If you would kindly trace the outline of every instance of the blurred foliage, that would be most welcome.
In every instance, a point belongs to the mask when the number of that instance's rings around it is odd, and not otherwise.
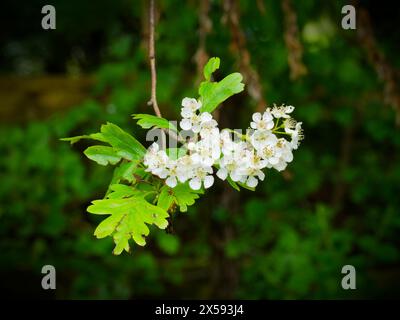
[[[174,234],[152,232],[146,249],[135,247],[131,255],[111,256],[112,239],[95,240],[93,233],[98,217],[88,215],[85,210],[91,199],[102,196],[112,174],[109,168],[97,166],[81,155],[87,144],[81,142],[73,148],[57,140],[62,137],[97,131],[100,124],[110,120],[144,140],[144,130],[138,128],[130,118],[131,113],[149,112],[150,79],[142,27],[142,22],[146,9],[143,1],[100,1],[94,6],[75,1],[55,1],[59,23],[54,34],[33,29],[31,37],[21,36],[22,30],[9,37],[1,57],[3,72],[28,73],[65,72],[73,76],[93,71],[97,84],[87,101],[64,112],[21,124],[3,123],[0,130],[0,253],[0,281],[10,295],[45,296],[60,298],[126,298],[149,297],[208,298],[347,298],[400,296],[400,259],[398,234],[400,227],[400,134],[394,123],[394,111],[382,103],[382,88],[362,49],[356,44],[354,31],[340,30],[341,1],[324,2],[308,0],[295,3],[304,51],[303,60],[309,71],[307,76],[295,82],[290,81],[283,32],[282,13],[279,1],[265,0],[265,15],[251,2],[241,1],[241,21],[254,67],[258,70],[267,101],[296,105],[296,118],[303,121],[306,138],[284,175],[271,172],[255,193],[244,190],[232,196],[222,185],[173,222]],[[198,2],[161,1],[157,35],[158,99],[165,118],[174,119],[183,96],[195,96],[195,70],[193,56],[198,45]],[[235,57],[229,52],[230,32],[221,21],[221,1],[211,1],[210,17],[214,27],[207,37],[207,51],[212,56],[219,56],[224,62],[220,75],[237,70]],[[240,129],[248,120],[255,103],[243,92],[219,113],[221,117]],[[377,32],[380,44],[394,66],[400,65],[396,52],[396,36],[381,34],[393,22],[382,17]],[[52,263],[57,269],[57,291],[48,293],[40,288],[41,266]],[[340,286],[342,265],[353,264],[357,271],[357,291],[344,291]],[[32,1],[23,12],[39,12],[41,1]]]

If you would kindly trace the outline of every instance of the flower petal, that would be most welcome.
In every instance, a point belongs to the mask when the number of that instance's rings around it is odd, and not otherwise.
[[[200,178],[196,177],[192,179],[189,182],[189,186],[194,190],[199,190],[201,187],[201,182]]]
[[[180,122],[180,127],[184,130],[190,130],[192,126],[191,120],[189,119],[182,119]]]
[[[240,180],[242,178],[242,174],[241,176],[236,170],[230,173],[230,175],[231,179],[236,182]]]
[[[261,113],[257,112],[258,113],[254,113],[252,116],[253,121],[255,122],[259,122],[262,118],[262,117]]]
[[[206,189],[212,186],[214,182],[214,177],[210,175],[208,176],[206,176],[204,180],[204,186]]]
[[[180,104],[184,107],[189,107],[190,109],[192,105],[197,104],[197,103],[196,99],[192,98],[185,97],[182,101],[182,104]]]
[[[193,110],[187,107],[183,107],[181,110],[181,116],[184,118],[191,118],[193,115]]]
[[[207,112],[203,112],[203,114],[202,112],[200,118],[202,122],[207,122],[212,120],[212,116],[211,114]]]
[[[279,158],[277,157],[272,157],[268,158],[269,163],[273,165],[277,164],[279,162]]]
[[[166,183],[169,187],[173,188],[177,185],[177,181],[175,177],[173,176],[171,176],[167,178],[165,182],[166,182]]]
[[[199,124],[196,124],[191,127],[191,128],[194,133],[199,133],[201,128]]]
[[[273,120],[273,117],[271,113],[267,111],[265,113],[264,111],[263,117],[262,117],[264,121],[269,121]]]
[[[288,105],[290,106],[286,106],[285,114],[286,112],[287,114],[293,112],[294,108],[295,110],[294,106]]]
[[[225,168],[221,168],[217,171],[216,175],[222,180],[225,180],[226,179],[228,174],[228,170]]]
[[[257,186],[258,182],[258,181],[255,177],[251,176],[247,179],[246,185],[249,187],[253,188]]]
[[[269,130],[271,130],[274,126],[274,122],[272,121],[268,121],[266,125],[266,129]]]

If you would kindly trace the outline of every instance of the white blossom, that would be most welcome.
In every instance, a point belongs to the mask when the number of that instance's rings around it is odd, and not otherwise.
[[[231,139],[230,143],[225,143],[225,144],[222,150],[223,156],[219,162],[220,167],[217,172],[217,176],[224,181],[229,175],[232,180],[236,182],[242,178],[241,169],[243,167],[248,163],[251,153],[249,150],[249,144],[242,141],[234,142]]]
[[[214,119],[210,119],[210,120],[203,121],[201,122],[201,126],[199,134],[200,134],[201,138],[206,139],[208,138],[213,139],[219,139],[219,134],[218,123]]]
[[[256,187],[258,183],[258,179],[262,181],[264,180],[265,176],[265,175],[262,170],[262,169],[266,167],[267,163],[266,161],[262,159],[257,155],[253,153],[250,157],[248,162],[246,166],[240,168],[239,171],[240,176],[241,174],[240,181],[241,182],[245,184],[249,187],[254,188]]]
[[[279,156],[277,161],[272,161],[274,162],[269,161],[269,167],[271,167],[277,170],[277,171],[281,171],[285,169],[288,163],[289,163],[293,160],[293,156],[292,149],[290,141],[289,143],[286,139],[280,138],[276,146],[275,151],[276,156]]]
[[[301,127],[302,126],[302,122],[297,122],[295,128],[291,134],[292,139],[290,143],[292,148],[295,150],[298,148],[300,141],[304,139],[303,130]]]
[[[262,131],[256,130],[250,139],[252,144],[256,150],[258,150],[262,149],[267,146],[272,146],[276,144],[278,140],[275,134],[274,134],[270,131]]]
[[[197,110],[201,108],[202,104],[201,101],[197,101],[196,99],[192,98],[184,98],[182,101],[182,105],[181,114],[183,118],[190,118]]]
[[[273,107],[271,112],[274,117],[278,119],[279,118],[287,118],[291,117],[289,115],[292,111],[293,113],[294,107],[292,106],[288,106],[282,105],[280,106],[275,106]]]
[[[268,108],[263,114],[259,113],[254,113],[252,117],[253,121],[253,122],[250,123],[251,128],[258,130],[269,130],[273,128],[274,126],[273,117]]]
[[[157,143],[153,143],[149,148],[149,149],[144,158],[144,163],[148,168],[145,170],[155,175],[159,176],[160,178],[164,179],[167,177],[168,171],[166,168],[169,159],[165,151],[163,150],[159,150],[159,147]]]
[[[188,182],[189,186],[194,190],[210,188],[214,184],[213,167],[217,168],[216,175],[222,180],[229,178],[236,182],[242,183],[254,189],[265,177],[263,170],[267,168],[282,171],[293,159],[293,150],[297,149],[300,141],[304,138],[302,124],[290,117],[295,107],[282,105],[266,109],[264,113],[257,112],[252,115],[252,120],[250,124],[251,131],[244,134],[229,129],[219,130],[217,121],[207,112],[200,112],[201,101],[191,98],[183,98],[182,103],[180,127],[184,130],[193,130],[194,136],[182,147],[187,149],[186,154],[176,159],[170,159],[164,150],[159,150],[159,146],[155,143],[151,145],[146,154],[143,161],[147,171],[165,180],[166,185],[173,188],[180,183]]]
[[[191,130],[196,133],[198,133],[200,130],[201,119],[199,115],[195,113],[192,113],[190,117],[186,118],[183,118],[180,122],[180,127],[184,130]]]
[[[180,125],[183,130],[191,130],[195,133],[199,133],[203,126],[205,128],[203,129],[211,128],[215,123],[217,124],[215,120],[213,120],[211,114],[207,112],[205,112],[200,114],[194,113],[192,113],[188,118],[184,118],[180,121]]]
[[[199,190],[203,184],[206,189],[212,186],[214,182],[214,178],[212,175],[213,171],[211,166],[204,166],[200,164],[193,168],[193,176],[190,180],[189,182],[189,186],[194,190]]]
[[[218,141],[211,140],[205,139],[207,140],[201,140],[195,144],[191,146],[193,153],[191,154],[191,158],[195,164],[199,164],[203,163],[207,166],[212,166],[215,162],[220,156],[220,149]]]
[[[169,162],[167,165],[167,171],[168,169],[167,177],[165,181],[168,186],[172,188],[174,188],[177,184],[177,178],[178,174],[177,169],[177,162],[175,161],[169,161]]]

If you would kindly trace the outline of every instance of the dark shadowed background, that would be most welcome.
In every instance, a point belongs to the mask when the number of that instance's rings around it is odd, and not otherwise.
[[[153,113],[147,105],[150,95],[150,76],[147,55],[147,1],[69,0],[38,1],[2,0],[0,15],[0,292],[10,297],[61,298],[246,298],[250,299],[383,298],[400,296],[400,165],[400,120],[399,76],[400,64],[400,9],[391,1],[358,1],[357,30],[343,30],[341,9],[348,1],[282,0],[235,1],[231,0],[187,1],[157,1],[156,49],[158,80],[157,95],[164,117],[174,120],[178,117],[181,98],[196,95],[201,69],[209,56],[221,57],[221,69],[216,73],[217,78],[238,70],[243,74],[248,89],[226,102],[216,115],[223,126],[245,129],[254,111],[273,103],[293,104],[296,108],[294,117],[303,122],[306,138],[295,154],[294,160],[283,173],[270,172],[255,193],[244,189],[239,193],[220,182],[186,213],[178,214],[173,219],[174,235],[154,229],[145,248],[134,246],[131,254],[112,255],[112,239],[98,240],[92,235],[98,219],[85,211],[91,200],[102,197],[112,175],[112,168],[97,166],[81,153],[89,145],[82,141],[72,147],[58,138],[94,132],[106,121],[114,122],[144,141],[145,132],[131,119],[131,113]],[[48,292],[41,288],[41,267],[47,264],[55,265],[57,272],[57,290]],[[341,286],[342,266],[352,264],[357,270],[357,289],[344,291]],[[56,7],[56,30],[43,30],[41,8],[46,3]]]

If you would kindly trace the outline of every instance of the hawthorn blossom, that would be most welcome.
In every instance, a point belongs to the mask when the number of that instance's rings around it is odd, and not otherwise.
[[[272,146],[276,144],[278,140],[278,139],[275,134],[274,134],[270,131],[262,131],[256,130],[250,139],[252,144],[256,150],[262,149],[263,148],[267,146]]]
[[[192,177],[193,173],[193,168],[194,164],[192,158],[188,155],[184,155],[184,156],[178,159],[177,162],[177,172],[178,180],[183,183],[187,181],[188,179]]]
[[[212,176],[213,170],[211,166],[206,166],[199,164],[193,168],[193,176],[189,182],[189,186],[194,190],[198,190],[200,189],[203,184],[205,189],[209,188],[213,185],[214,181],[214,177]]]
[[[191,158],[195,164],[200,164],[202,163],[207,166],[212,166],[215,162],[220,156],[220,149],[218,141],[208,140],[201,140],[198,142],[190,146],[194,152],[191,154]]]
[[[149,148],[148,151],[144,157],[144,162],[142,163],[148,167],[146,171],[158,176],[163,179],[165,179],[166,178],[168,174],[168,170],[166,168],[169,158],[164,150],[159,150],[159,147],[157,143],[153,143]]]
[[[180,122],[180,127],[184,130],[191,130],[196,133],[198,133],[200,130],[201,119],[199,115],[195,113],[193,113],[187,118],[183,118]]]
[[[184,98],[182,101],[182,105],[181,114],[183,118],[190,118],[196,111],[196,110],[200,109],[202,105],[201,101],[197,101],[196,99],[192,98]]]
[[[242,159],[242,161],[238,161],[238,159],[231,154],[231,155],[228,154],[221,158],[219,162],[220,167],[217,172],[216,174],[221,180],[225,180],[228,176],[234,181],[239,181],[241,178],[240,169],[246,161],[245,159]]]
[[[269,109],[267,109],[263,114],[259,113],[254,113],[252,117],[253,121],[250,124],[251,128],[258,130],[269,130],[273,128],[274,126],[273,117]]]
[[[232,180],[236,182],[240,180],[242,176],[239,170],[248,163],[251,155],[248,144],[242,141],[237,142],[233,142],[230,144],[226,144],[223,150],[223,156],[219,162],[220,167],[217,172],[217,176],[224,181],[229,175]]]
[[[169,162],[167,165],[167,172],[168,170],[167,176],[165,182],[169,187],[173,188],[177,185],[178,175],[178,171],[177,162],[175,161],[169,161]]]
[[[178,181],[182,183],[186,181],[191,177],[192,173],[192,169],[193,163],[189,156],[184,156],[176,160],[169,160],[166,166],[167,171],[168,171],[166,180],[165,181],[169,187],[173,188],[177,185]]]
[[[180,127],[184,130],[192,130],[194,134],[192,138],[181,146],[187,153],[177,159],[171,159],[164,150],[160,150],[156,143],[150,146],[143,161],[147,171],[165,180],[166,185],[173,188],[180,183],[188,182],[190,188],[196,190],[209,188],[214,184],[213,167],[217,168],[216,175],[222,180],[229,178],[233,181],[242,183],[251,188],[255,188],[259,182],[265,179],[264,169],[267,168],[282,171],[293,159],[293,150],[297,149],[300,141],[304,138],[302,124],[290,117],[295,107],[282,105],[266,109],[264,113],[254,113],[250,125],[252,131],[245,134],[229,129],[219,130],[217,121],[207,112],[200,112],[202,102],[192,98],[183,98],[182,103]],[[278,123],[281,117],[283,122]]]
[[[212,117],[210,113],[206,112],[200,114],[192,113],[188,118],[184,118],[180,121],[180,125],[183,130],[191,130],[195,133],[199,133],[202,127],[202,125],[205,125],[205,123],[212,121]]]
[[[258,155],[254,154],[252,154],[246,166],[240,168],[239,173],[241,175],[240,182],[244,183],[245,184],[249,187],[254,188],[258,185],[258,179],[262,181],[264,180],[265,176],[264,172],[261,170],[267,166],[267,162],[259,157]]]
[[[284,126],[284,129],[286,133],[291,134],[293,133],[297,123],[293,118],[288,118],[283,121]]]
[[[272,109],[271,114],[276,118],[287,118],[291,117],[289,115],[292,111],[293,113],[294,107],[292,106],[288,106],[282,105],[280,106],[274,106]]]
[[[303,129],[301,128],[302,124],[302,122],[297,122],[295,128],[291,134],[292,141],[290,142],[292,149],[296,150],[298,148],[300,141],[304,139]]]
[[[206,139],[208,138],[213,139],[219,139],[219,133],[218,124],[216,120],[212,119],[208,120],[204,120],[201,122],[201,126],[199,134],[200,134],[201,138]]]
[[[290,142],[283,138],[280,138],[273,151],[274,152],[273,156],[269,157],[268,159],[268,163],[267,167],[276,169],[278,171],[282,171],[286,168],[287,164],[291,162],[293,160],[293,156],[291,144]]]

